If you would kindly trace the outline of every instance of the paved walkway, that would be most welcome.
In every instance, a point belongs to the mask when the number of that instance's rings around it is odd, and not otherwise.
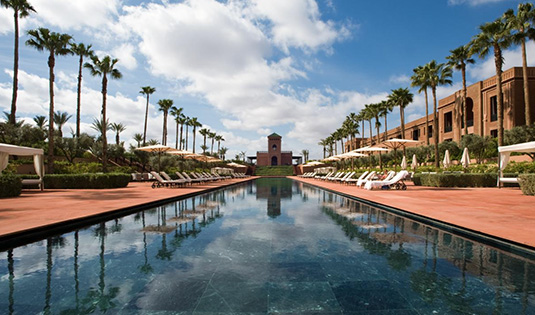
[[[388,190],[374,190],[370,191],[352,186],[312,179],[293,178],[297,180],[356,197],[368,200],[442,222],[455,225],[481,233],[505,239],[528,246],[535,250],[535,197],[523,195],[519,188],[439,188],[416,186],[409,184],[408,189],[404,191]]]
[[[47,189],[43,192],[36,190],[24,190],[19,197],[0,199],[0,238],[4,238],[32,230],[68,221],[86,218],[115,211],[119,211],[133,207],[145,205],[168,199],[195,194],[250,180],[251,178],[244,179],[232,179],[181,188],[165,188],[151,189],[151,182],[131,182],[127,187],[115,189],[79,189],[75,190],[59,189]]]

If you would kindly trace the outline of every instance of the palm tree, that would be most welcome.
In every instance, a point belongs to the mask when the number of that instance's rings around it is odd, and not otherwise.
[[[91,56],[92,63],[85,63],[84,66],[85,68],[89,69],[92,76],[102,76],[102,108],[101,115],[102,121],[107,121],[106,114],[106,100],[107,92],[108,76],[109,74],[111,79],[120,79],[122,76],[121,72],[117,69],[115,67],[119,59],[113,59],[109,56],[105,56],[101,61],[97,56]],[[103,148],[102,155],[103,171],[106,172],[107,164],[107,144],[106,131],[102,125],[102,136]]]
[[[219,149],[219,153],[220,155],[222,160],[225,160],[225,156],[228,151],[228,148],[224,147],[221,147],[220,151]]]
[[[209,138],[212,140],[211,145],[210,155],[211,154],[213,154],[213,150],[214,142],[216,135],[216,133],[214,132],[210,132],[209,134]]]
[[[110,129],[114,131],[116,134],[116,145],[119,146],[120,144],[120,133],[126,130],[126,127],[121,123],[111,123]]]
[[[387,100],[383,100],[379,105],[379,116],[384,118],[385,127],[384,128],[384,141],[386,141],[388,136],[387,133],[388,130],[387,125],[387,116],[389,112],[392,112],[394,105],[393,103]]]
[[[199,132],[203,137],[203,147],[201,147],[203,150],[203,154],[205,154],[207,148],[206,143],[206,139],[208,135],[210,132],[210,130],[206,128],[203,128],[199,130]]]
[[[191,124],[190,121],[190,117],[186,116],[185,119],[184,125],[186,126],[185,141],[185,150],[189,149],[188,148],[188,128]]]
[[[193,128],[193,143],[192,141],[193,151],[191,152],[195,153],[195,146],[196,134],[196,130],[198,127],[202,127],[202,124],[198,121],[196,117],[192,117],[190,120],[190,126],[194,127]]]
[[[535,21],[535,10],[532,3],[520,3],[518,7],[516,16],[511,8],[504,13],[504,19],[509,29],[516,32],[512,35],[512,40],[517,44],[521,44],[522,57],[523,79],[524,96],[525,116],[525,122],[527,126],[531,125],[531,120],[529,90],[527,68],[526,43],[526,38],[530,38],[535,39],[535,29],[531,26]]]
[[[183,128],[186,123],[187,123],[188,117],[182,114],[183,115],[181,115],[175,119],[180,126],[179,146],[179,149],[183,149],[184,148],[183,133]]]
[[[47,116],[37,115],[33,118],[33,119],[37,126],[37,127],[43,131],[45,130],[46,126],[46,124],[48,121],[46,117]]]
[[[163,112],[163,122],[162,141],[162,145],[167,145],[167,119],[169,111],[172,108],[173,104],[173,100],[169,99],[162,99],[157,102],[159,106],[159,110]]]
[[[502,19],[498,19],[493,22],[486,23],[480,26],[479,28],[481,32],[474,37],[471,43],[473,52],[478,54],[480,58],[484,58],[493,50],[494,54],[497,82],[496,81],[497,91],[498,145],[503,146],[503,115],[502,72],[502,68],[504,61],[502,51],[510,46],[512,39],[509,29]]]
[[[79,44],[73,43],[70,46],[71,52],[79,57],[79,67],[77,91],[77,99],[76,122],[76,137],[79,138],[80,136],[80,130],[81,108],[81,95],[82,77],[82,73],[83,61],[84,57],[89,57],[93,56],[93,50],[91,50],[92,45],[88,45],[87,47],[82,43]]]
[[[363,118],[368,121],[369,127],[369,132],[370,146],[374,145],[373,144],[373,137],[372,124],[372,120],[374,117],[370,108],[371,104],[367,104],[363,110],[363,114],[364,114]]]
[[[358,132],[360,117],[355,113],[351,113],[347,116],[346,121],[346,126],[351,137],[351,141],[350,150],[352,150],[356,149],[355,144],[355,140],[356,134],[359,134],[359,130]]]
[[[429,119],[428,121],[429,113],[428,94],[427,90],[429,81],[429,68],[427,64],[423,66],[419,66],[413,70],[413,74],[411,77],[411,87],[420,87],[418,91],[420,94],[423,90],[425,96],[426,110],[425,120],[426,122],[425,127],[426,141],[426,145],[429,145]]]
[[[178,149],[179,139],[179,123],[178,119],[182,114],[183,108],[178,108],[174,106],[172,108],[171,106],[170,114],[175,117],[176,128],[176,132],[175,135],[176,141],[175,148]]]
[[[141,87],[141,90],[138,92],[147,96],[146,107],[144,125],[143,142],[143,146],[145,146],[146,142],[147,124],[148,118],[149,100],[149,96],[155,92],[156,90],[154,87],[147,86]]]
[[[215,142],[216,140],[218,144],[217,149],[218,147],[217,152],[220,152],[220,143],[221,141],[225,141],[225,140],[222,135],[216,135],[214,139],[215,139]]]
[[[401,139],[405,139],[405,129],[404,112],[404,108],[408,105],[413,101],[413,95],[408,88],[399,88],[391,91],[393,92],[388,96],[389,101],[391,101],[394,106],[399,106],[400,110],[401,130]]]
[[[462,91],[462,100],[461,105],[463,118],[464,128],[464,135],[468,134],[467,113],[466,100],[467,94],[466,79],[466,65],[475,63],[474,59],[471,58],[472,54],[468,45],[464,45],[450,51],[451,55],[445,58],[449,60],[448,65],[456,69],[461,71],[463,88]],[[461,134],[459,131],[459,135]]]
[[[426,65],[429,69],[428,86],[431,88],[433,97],[433,132],[435,151],[435,166],[439,167],[439,149],[438,115],[437,103],[436,90],[438,86],[443,85],[451,85],[452,83],[451,79],[452,75],[452,71],[450,67],[443,63],[437,64],[435,60],[433,60]]]
[[[48,153],[47,161],[48,173],[53,173],[54,149],[54,128],[53,124],[54,112],[54,78],[55,56],[63,56],[73,53],[67,48],[71,40],[71,36],[66,34],[61,34],[53,32],[45,28],[40,28],[26,32],[30,37],[25,44],[39,51],[47,50],[49,53],[48,61],[49,73],[49,97],[50,103],[49,108]]]
[[[65,112],[56,111],[54,114],[54,118],[53,119],[55,124],[57,124],[59,138],[63,138],[62,128],[65,123],[73,116]]]
[[[134,133],[133,140],[137,142],[137,146],[138,148],[140,147],[143,140],[143,134],[137,133],[135,135]]]
[[[304,162],[308,161],[309,151],[310,150],[305,149],[304,148],[301,152],[303,156],[303,162]]]
[[[109,121],[109,119],[108,118],[104,124],[102,119],[100,120],[96,118],[94,118],[91,127],[94,130],[100,133],[102,138],[102,134],[103,130],[107,131],[111,130],[111,125]]]
[[[323,159],[327,158],[326,157],[326,149],[327,143],[326,139],[320,139],[320,142],[319,140],[318,145],[322,146],[323,148]]]
[[[382,104],[378,103],[376,104],[372,104],[366,105],[366,109],[368,110],[369,117],[375,118],[375,124],[377,135],[377,144],[380,143],[380,127],[381,125],[379,119],[381,111],[381,105]],[[382,155],[380,151],[379,153],[379,163],[381,170],[382,168]],[[370,128],[371,126],[371,119],[370,121]],[[372,135],[370,132],[370,137],[372,137]]]
[[[24,18],[28,16],[31,12],[35,12],[35,9],[25,0],[0,0],[0,4],[6,8],[12,8],[14,12],[14,61],[13,86],[13,90],[11,106],[11,113],[9,117],[9,124],[16,124],[16,106],[18,87],[18,64],[19,54],[18,50],[19,46],[19,18]]]

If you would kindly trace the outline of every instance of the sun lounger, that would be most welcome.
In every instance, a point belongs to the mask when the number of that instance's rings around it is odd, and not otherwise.
[[[185,183],[187,183],[191,185],[193,181],[191,178],[187,178],[179,172],[178,171],[174,173],[181,179],[185,181]]]
[[[366,171],[357,178],[347,178],[345,182],[348,184],[354,183],[358,183],[356,182],[363,179],[368,175],[369,171]]]
[[[388,187],[388,189],[393,188],[400,190],[400,189],[405,190],[406,186],[403,180],[408,175],[408,171],[403,170],[398,173],[391,179],[389,180],[371,181],[367,181],[365,185],[364,186],[365,189],[370,190],[374,188],[379,188]]]
[[[359,179],[356,184],[357,187],[363,187],[363,186],[367,181],[372,179],[376,174],[376,171],[371,171],[367,176],[362,179]]]
[[[187,173],[183,172],[182,171],[183,176],[187,179],[191,180],[192,183],[198,183],[206,181],[201,179],[195,177],[195,178],[190,177]]]
[[[183,179],[181,179],[173,180],[166,172],[162,171],[161,170],[160,174],[163,178],[165,180],[170,182],[174,182],[176,186],[177,185],[183,185],[187,183],[187,181]]]
[[[354,175],[355,172],[350,172],[346,173],[343,177],[338,177],[340,178],[335,179],[335,181],[342,183],[348,178]]]
[[[318,179],[322,179],[322,180],[332,175],[333,173],[334,175],[334,172],[330,172],[324,175],[317,175],[313,178]]]
[[[156,180],[152,185],[151,187],[153,188],[168,187],[174,187],[185,184],[184,183],[184,182],[175,181],[173,180],[167,180],[163,178],[157,173],[153,171],[152,170],[151,174]]]

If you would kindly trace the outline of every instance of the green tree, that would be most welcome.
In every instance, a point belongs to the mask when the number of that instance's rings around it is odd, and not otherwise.
[[[463,88],[462,89],[462,96],[461,107],[463,119],[464,127],[464,135],[468,134],[467,108],[466,105],[467,92],[466,79],[466,65],[476,63],[472,57],[471,59],[472,54],[468,45],[464,45],[450,51],[451,55],[450,55],[445,58],[449,60],[448,65],[453,68],[461,71]],[[461,135],[460,129],[459,131],[459,135]]]
[[[401,133],[401,139],[405,139],[405,118],[404,111],[405,107],[412,103],[413,99],[413,95],[408,88],[399,88],[391,91],[393,92],[388,96],[389,101],[400,108]],[[405,155],[405,149],[404,152]]]
[[[203,128],[199,130],[199,132],[203,137],[203,146],[201,147],[203,150],[203,154],[205,154],[208,147],[206,145],[206,139],[208,135],[210,132],[210,130],[206,128]]]
[[[37,126],[37,127],[43,131],[45,131],[46,127],[46,125],[48,121],[46,117],[47,116],[40,115],[36,115],[33,119]]]
[[[188,130],[191,125],[190,117],[186,116],[185,119],[184,125],[186,126],[185,139],[185,150],[189,149],[188,148]]]
[[[220,155],[222,160],[225,160],[226,153],[228,152],[228,148],[224,147],[221,147],[220,151],[219,152]]]
[[[55,60],[55,56],[64,56],[72,53],[68,48],[72,38],[70,35],[53,32],[45,28],[39,28],[37,29],[27,31],[30,38],[26,41],[26,45],[34,48],[39,51],[43,51],[45,50],[49,52],[48,62],[49,72],[49,117],[48,152],[47,165],[49,174],[53,173],[54,162],[54,125],[53,121],[54,115],[54,82],[55,78],[54,74]]]
[[[425,127],[426,141],[426,145],[429,145],[429,118],[428,120],[429,114],[428,94],[427,90],[429,82],[429,64],[423,66],[419,66],[413,70],[413,74],[411,77],[411,87],[419,87],[418,93],[424,92],[426,108],[425,120],[426,122]]]
[[[504,133],[503,124],[503,104],[502,81],[502,68],[504,61],[502,51],[510,46],[512,39],[510,30],[502,19],[498,19],[493,22],[485,23],[479,27],[480,31],[471,41],[472,51],[473,52],[478,54],[480,58],[485,58],[492,50],[494,53],[495,66],[497,81],[496,83],[497,89],[498,143],[499,147],[503,145],[503,137]]]
[[[146,86],[142,87],[141,86],[141,90],[138,92],[144,95],[146,95],[146,107],[144,124],[143,141],[143,146],[147,145],[146,144],[147,124],[148,120],[149,100],[150,95],[154,93],[156,90],[154,87]]]
[[[117,69],[115,67],[119,59],[113,59],[109,56],[105,56],[101,61],[97,56],[92,56],[91,59],[92,63],[85,63],[84,66],[85,68],[89,69],[92,76],[102,76],[102,109],[101,114],[102,120],[107,122],[106,113],[106,100],[107,94],[108,74],[111,79],[118,79],[122,78],[121,72]],[[102,157],[103,171],[106,172],[107,168],[107,145],[106,130],[102,125]]]
[[[356,149],[355,140],[357,134],[359,134],[359,125],[360,119],[356,113],[350,113],[346,118],[346,127],[350,136],[351,140],[350,150],[352,150]]]
[[[175,135],[176,141],[175,148],[178,149],[179,141],[179,124],[178,117],[182,116],[183,108],[178,108],[175,106],[173,106],[170,111],[170,113],[174,118],[175,116],[174,120],[176,124],[176,131]]]
[[[92,124],[91,123],[91,128],[96,131],[100,134],[99,138],[102,139],[102,135],[104,129],[105,130],[104,132],[111,130],[111,125],[108,118],[105,122],[101,119],[94,118]]]
[[[77,44],[73,42],[70,46],[71,52],[79,57],[78,81],[77,84],[77,99],[76,122],[76,137],[80,137],[80,131],[81,109],[81,98],[82,76],[82,72],[84,60],[84,57],[91,57],[93,54],[92,45],[85,46],[83,43]]]
[[[16,124],[16,107],[18,87],[19,47],[19,18],[24,18],[28,16],[31,12],[35,12],[35,9],[25,0],[0,0],[0,4],[6,8],[10,8],[14,11],[13,15],[14,19],[14,62],[13,85],[13,89],[11,107],[11,113],[8,122],[12,124]]]
[[[135,133],[133,137],[133,140],[136,141],[138,149],[140,147],[143,140],[143,134],[137,133]]]
[[[388,131],[387,124],[387,117],[388,113],[392,112],[394,105],[393,103],[387,100],[383,100],[379,105],[379,117],[384,117],[384,124],[385,122],[384,129],[384,140],[385,142],[388,138],[387,131]]]
[[[121,123],[111,123],[110,129],[114,131],[116,135],[115,138],[117,147],[118,146],[120,145],[120,133],[126,130],[126,126],[125,126]]]
[[[429,78],[428,85],[432,91],[434,108],[433,113],[433,132],[435,151],[435,167],[440,167],[439,150],[438,114],[437,103],[436,90],[438,86],[443,85],[451,85],[452,83],[451,79],[452,75],[452,71],[450,67],[443,63],[437,64],[435,60],[433,60],[427,65],[426,65],[429,69]]]
[[[215,138],[217,134],[215,132],[211,132],[209,133],[209,137],[211,140],[211,147],[210,154],[213,154],[213,149]]]
[[[221,141],[225,141],[224,137],[221,135],[216,135],[214,139],[215,139],[215,142],[216,140],[218,144],[217,148],[217,152],[220,152],[220,145]]]
[[[191,152],[195,153],[195,149],[196,143],[195,145],[196,139],[196,129],[202,127],[202,125],[195,116],[190,119],[190,126],[193,128],[192,133],[193,133],[192,138],[193,142],[192,140],[193,151]]]
[[[526,125],[531,125],[530,100],[527,67],[526,42],[526,38],[530,38],[535,39],[535,30],[532,25],[535,21],[535,10],[532,3],[519,3],[517,10],[517,14],[515,15],[514,10],[510,9],[505,12],[503,17],[506,23],[507,28],[514,32],[512,39],[514,43],[521,45],[522,58],[523,78],[524,99],[525,113],[525,121]]]
[[[181,151],[184,147],[183,132],[183,128],[186,123],[187,123],[188,119],[188,117],[182,114],[183,115],[181,115],[175,119],[178,123],[180,126],[179,146],[179,148]]]
[[[163,112],[163,119],[162,140],[162,145],[167,145],[167,119],[169,111],[172,108],[173,104],[173,100],[169,99],[162,99],[158,101],[159,109],[159,110]]]
[[[318,145],[322,146],[323,150],[323,159],[327,158],[326,157],[326,148],[328,144],[329,143],[325,140],[327,139],[320,139],[320,142],[319,140]]]
[[[54,122],[57,126],[59,138],[63,138],[62,128],[68,121],[72,116],[65,112],[56,111],[54,114],[54,119],[53,117]]]

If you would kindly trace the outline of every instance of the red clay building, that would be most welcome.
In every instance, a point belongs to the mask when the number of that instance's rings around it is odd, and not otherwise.
[[[282,137],[275,133],[268,136],[268,151],[257,151],[256,157],[247,157],[251,160],[256,159],[256,166],[271,166],[292,165],[293,158],[302,158],[300,157],[293,157],[292,151],[282,151],[281,141]]]

